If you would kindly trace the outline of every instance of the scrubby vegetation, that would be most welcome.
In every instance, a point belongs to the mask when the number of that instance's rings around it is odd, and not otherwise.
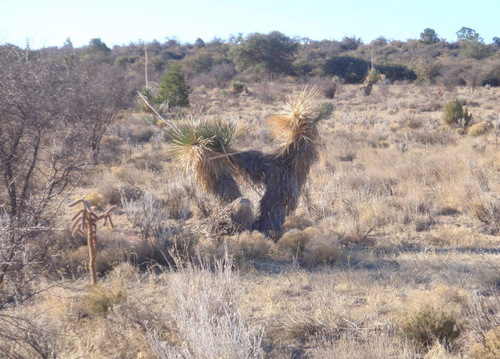
[[[498,236],[500,232],[500,112],[495,77],[499,52],[470,29],[462,28],[456,43],[442,42],[432,29],[425,29],[419,40],[392,43],[381,37],[368,45],[354,37],[336,41],[294,40],[277,32],[181,45],[174,40],[109,48],[98,38],[84,48],[61,47],[27,51],[6,44],[0,47],[0,354],[7,358],[324,358],[498,358],[499,349],[500,307]],[[114,227],[92,226],[92,255],[88,256],[86,218],[92,221],[112,207]],[[250,60],[251,52],[264,45],[271,48]],[[275,61],[279,47],[287,53]]]

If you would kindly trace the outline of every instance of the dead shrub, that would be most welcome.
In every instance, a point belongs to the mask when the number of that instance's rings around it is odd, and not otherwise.
[[[168,238],[173,234],[173,230],[167,221],[169,218],[168,214],[164,209],[164,202],[151,193],[147,193],[137,200],[127,200],[122,197],[123,208],[128,219],[133,226],[139,228],[141,237],[143,241],[153,240],[162,241]]]
[[[190,211],[190,199],[185,186],[176,185],[172,185],[166,188],[164,195],[165,198],[164,203],[164,210],[168,213],[169,217],[174,219],[181,220],[185,220],[189,218],[192,214]]]
[[[423,119],[411,114],[406,113],[401,117],[400,122],[402,128],[415,129],[416,129],[420,128],[424,126],[424,121],[422,120]]]
[[[293,255],[297,255],[302,254],[305,248],[307,242],[310,240],[311,236],[320,234],[318,230],[310,228],[305,230],[293,229],[283,234],[283,235],[278,242],[278,246],[282,249],[288,251]]]
[[[327,85],[323,90],[323,95],[328,99],[334,99],[337,89],[337,85],[334,83]]]
[[[468,208],[475,218],[479,220],[483,225],[483,230],[488,233],[494,235],[500,233],[500,198],[498,198],[496,194],[488,191],[481,191],[480,195],[476,199],[476,200],[469,204]]]
[[[304,230],[305,228],[313,226],[313,221],[305,216],[295,215],[294,215],[287,217],[287,218],[283,226],[284,231],[286,232],[292,230],[290,229],[295,229]]]
[[[61,341],[59,332],[50,327],[49,318],[35,318],[39,320],[34,320],[19,316],[14,316],[7,314],[0,314],[0,356],[7,358],[41,358],[54,359],[58,357],[58,346]],[[41,317],[40,313],[37,317]]]
[[[272,87],[267,83],[262,83],[255,91],[255,97],[261,102],[265,104],[271,104],[276,103],[276,102],[281,100],[279,91],[278,91]]]
[[[120,137],[111,134],[111,135],[104,136],[101,142],[100,148],[99,157],[102,162],[106,164],[115,164],[119,163],[122,152],[122,149],[124,141]]]
[[[140,127],[134,127],[129,133],[129,141],[134,145],[136,145],[146,143],[150,141],[150,140],[153,136],[158,130],[156,127],[152,126],[142,126]],[[155,118],[155,122],[156,124],[156,120]]]
[[[217,238],[220,238],[227,235],[233,235],[233,234],[251,229],[254,216],[253,217],[252,203],[246,198],[239,198],[234,201],[220,210],[216,214],[212,216],[210,223],[209,231],[211,235]]]
[[[228,239],[228,246],[232,256],[234,256],[237,263],[243,260],[249,260],[269,258],[275,248],[275,243],[258,231],[245,231]]]
[[[98,187],[98,191],[103,197],[108,204],[111,205],[121,206],[121,197],[120,188],[113,184],[114,183],[106,182],[102,182]]]
[[[302,263],[307,266],[323,265],[325,264],[330,265],[335,263],[340,257],[342,253],[340,242],[338,237],[332,233],[327,234],[316,228],[308,227],[303,230],[293,229],[285,233],[278,242],[278,248],[287,252],[291,255],[296,257]]]

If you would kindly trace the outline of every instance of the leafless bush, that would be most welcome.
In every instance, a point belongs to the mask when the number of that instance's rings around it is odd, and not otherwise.
[[[136,200],[128,200],[122,197],[122,202],[123,208],[128,219],[132,225],[139,228],[141,235],[143,241],[153,240],[160,241],[171,237],[173,233],[171,228],[166,223],[169,217],[167,213],[164,210],[164,203],[158,199],[151,193],[147,193],[143,196]]]
[[[199,87],[204,86],[207,88],[225,88],[227,85],[234,77],[237,73],[233,65],[224,63],[213,66],[212,69],[207,73],[201,73],[195,76],[191,79],[190,84],[194,87]]]
[[[168,214],[170,218],[180,220],[185,220],[192,216],[192,213],[190,209],[191,199],[191,188],[185,185],[183,186],[176,183],[172,183],[167,185],[163,192],[162,196],[164,204],[164,209]]]
[[[81,125],[81,131],[87,134],[89,143],[93,158],[94,163],[97,163],[99,159],[101,141],[109,126],[114,121],[119,110],[125,108],[126,104],[131,102],[132,92],[129,88],[128,79],[125,73],[116,68],[104,65],[98,66],[95,64],[82,62],[80,65],[74,68],[68,73],[69,83],[71,90],[66,93],[64,97],[64,105],[69,106],[75,110],[69,114],[68,118],[72,123]]]
[[[72,85],[74,79],[65,72],[55,61],[44,59],[30,61],[2,58],[0,66],[0,149],[0,210],[2,238],[0,245],[0,287],[3,291],[0,296],[0,309],[7,299],[11,299],[27,288],[29,283],[38,273],[34,273],[35,268],[41,269],[47,262],[46,253],[47,245],[61,201],[79,179],[94,153],[92,147],[92,130],[86,127],[84,121],[74,120],[81,115],[83,119],[82,109],[92,106],[83,97],[78,104],[73,101],[74,89]],[[93,140],[96,147],[102,136]],[[96,94],[89,88],[89,97]]]
[[[272,87],[269,83],[263,83],[256,89],[255,90],[255,95],[258,100],[265,104],[271,104],[277,102],[280,95],[278,91]]]
[[[7,358],[29,358],[52,359],[57,358],[57,350],[58,334],[28,319],[4,314],[0,314],[0,356]]]
[[[500,327],[500,295],[495,291],[493,295],[483,296],[479,294],[475,294],[472,298],[471,302],[467,309],[468,315],[470,319],[469,326],[472,328],[477,340],[484,341],[486,338],[486,334],[489,330]]]
[[[480,191],[479,196],[476,201],[472,202],[469,206],[469,209],[472,213],[485,227],[484,229],[489,233],[493,235],[500,233],[500,198],[492,192],[488,191]]]

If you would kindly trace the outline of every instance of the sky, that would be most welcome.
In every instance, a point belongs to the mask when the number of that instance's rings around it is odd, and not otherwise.
[[[30,48],[62,46],[68,37],[76,48],[87,45],[92,38],[99,38],[110,47],[154,40],[163,41],[174,38],[183,43],[193,43],[198,37],[207,42],[217,37],[224,40],[240,33],[244,36],[254,32],[267,33],[277,30],[290,37],[309,38],[313,40],[341,40],[344,36],[361,38],[365,44],[381,36],[389,40],[399,40],[418,39],[425,28],[433,28],[439,37],[451,42],[457,39],[456,32],[463,26],[476,30],[486,43],[491,43],[493,37],[500,37],[500,0],[419,0],[371,0],[281,0],[162,0],[12,0],[0,0],[0,44],[11,43],[24,48],[28,43]]]

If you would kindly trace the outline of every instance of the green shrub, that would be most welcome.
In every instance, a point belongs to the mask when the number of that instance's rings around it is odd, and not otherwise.
[[[487,72],[484,76],[482,83],[483,86],[489,85],[492,86],[500,86],[500,65],[493,65]]]
[[[444,104],[443,115],[443,119],[448,125],[453,126],[458,126],[466,128],[471,124],[472,120],[472,114],[469,114],[467,109],[463,107],[462,103],[456,98]]]
[[[333,104],[332,104],[328,102],[324,102],[326,103],[321,103],[318,107],[317,113],[314,119],[313,120],[315,123],[328,118],[333,114],[334,108]]]
[[[241,82],[236,81],[232,81],[230,87],[230,92],[239,94],[243,92],[245,88],[245,84]]]
[[[382,65],[375,66],[376,68],[381,74],[385,75],[386,79],[393,81],[407,81],[414,82],[417,78],[416,73],[412,70],[403,65],[397,64],[386,64]]]
[[[184,77],[181,71],[181,65],[177,62],[173,62],[169,67],[162,80],[158,94],[155,100],[155,102],[159,104],[168,102],[170,107],[189,107],[189,95],[193,90],[188,86]]]
[[[460,336],[461,331],[457,321],[453,314],[443,312],[445,311],[438,312],[428,309],[424,309],[406,321],[403,325],[402,329],[407,336],[418,344],[424,347],[430,347],[436,340],[442,344],[449,348],[452,343]]]
[[[362,59],[350,56],[333,56],[327,60],[323,66],[323,72],[325,75],[336,76],[343,79],[348,83],[359,83],[363,82],[368,72],[369,64],[368,62]]]
[[[436,63],[423,62],[416,66],[415,71],[417,78],[417,83],[426,83],[435,84],[437,77],[441,75],[442,70],[440,64]]]

